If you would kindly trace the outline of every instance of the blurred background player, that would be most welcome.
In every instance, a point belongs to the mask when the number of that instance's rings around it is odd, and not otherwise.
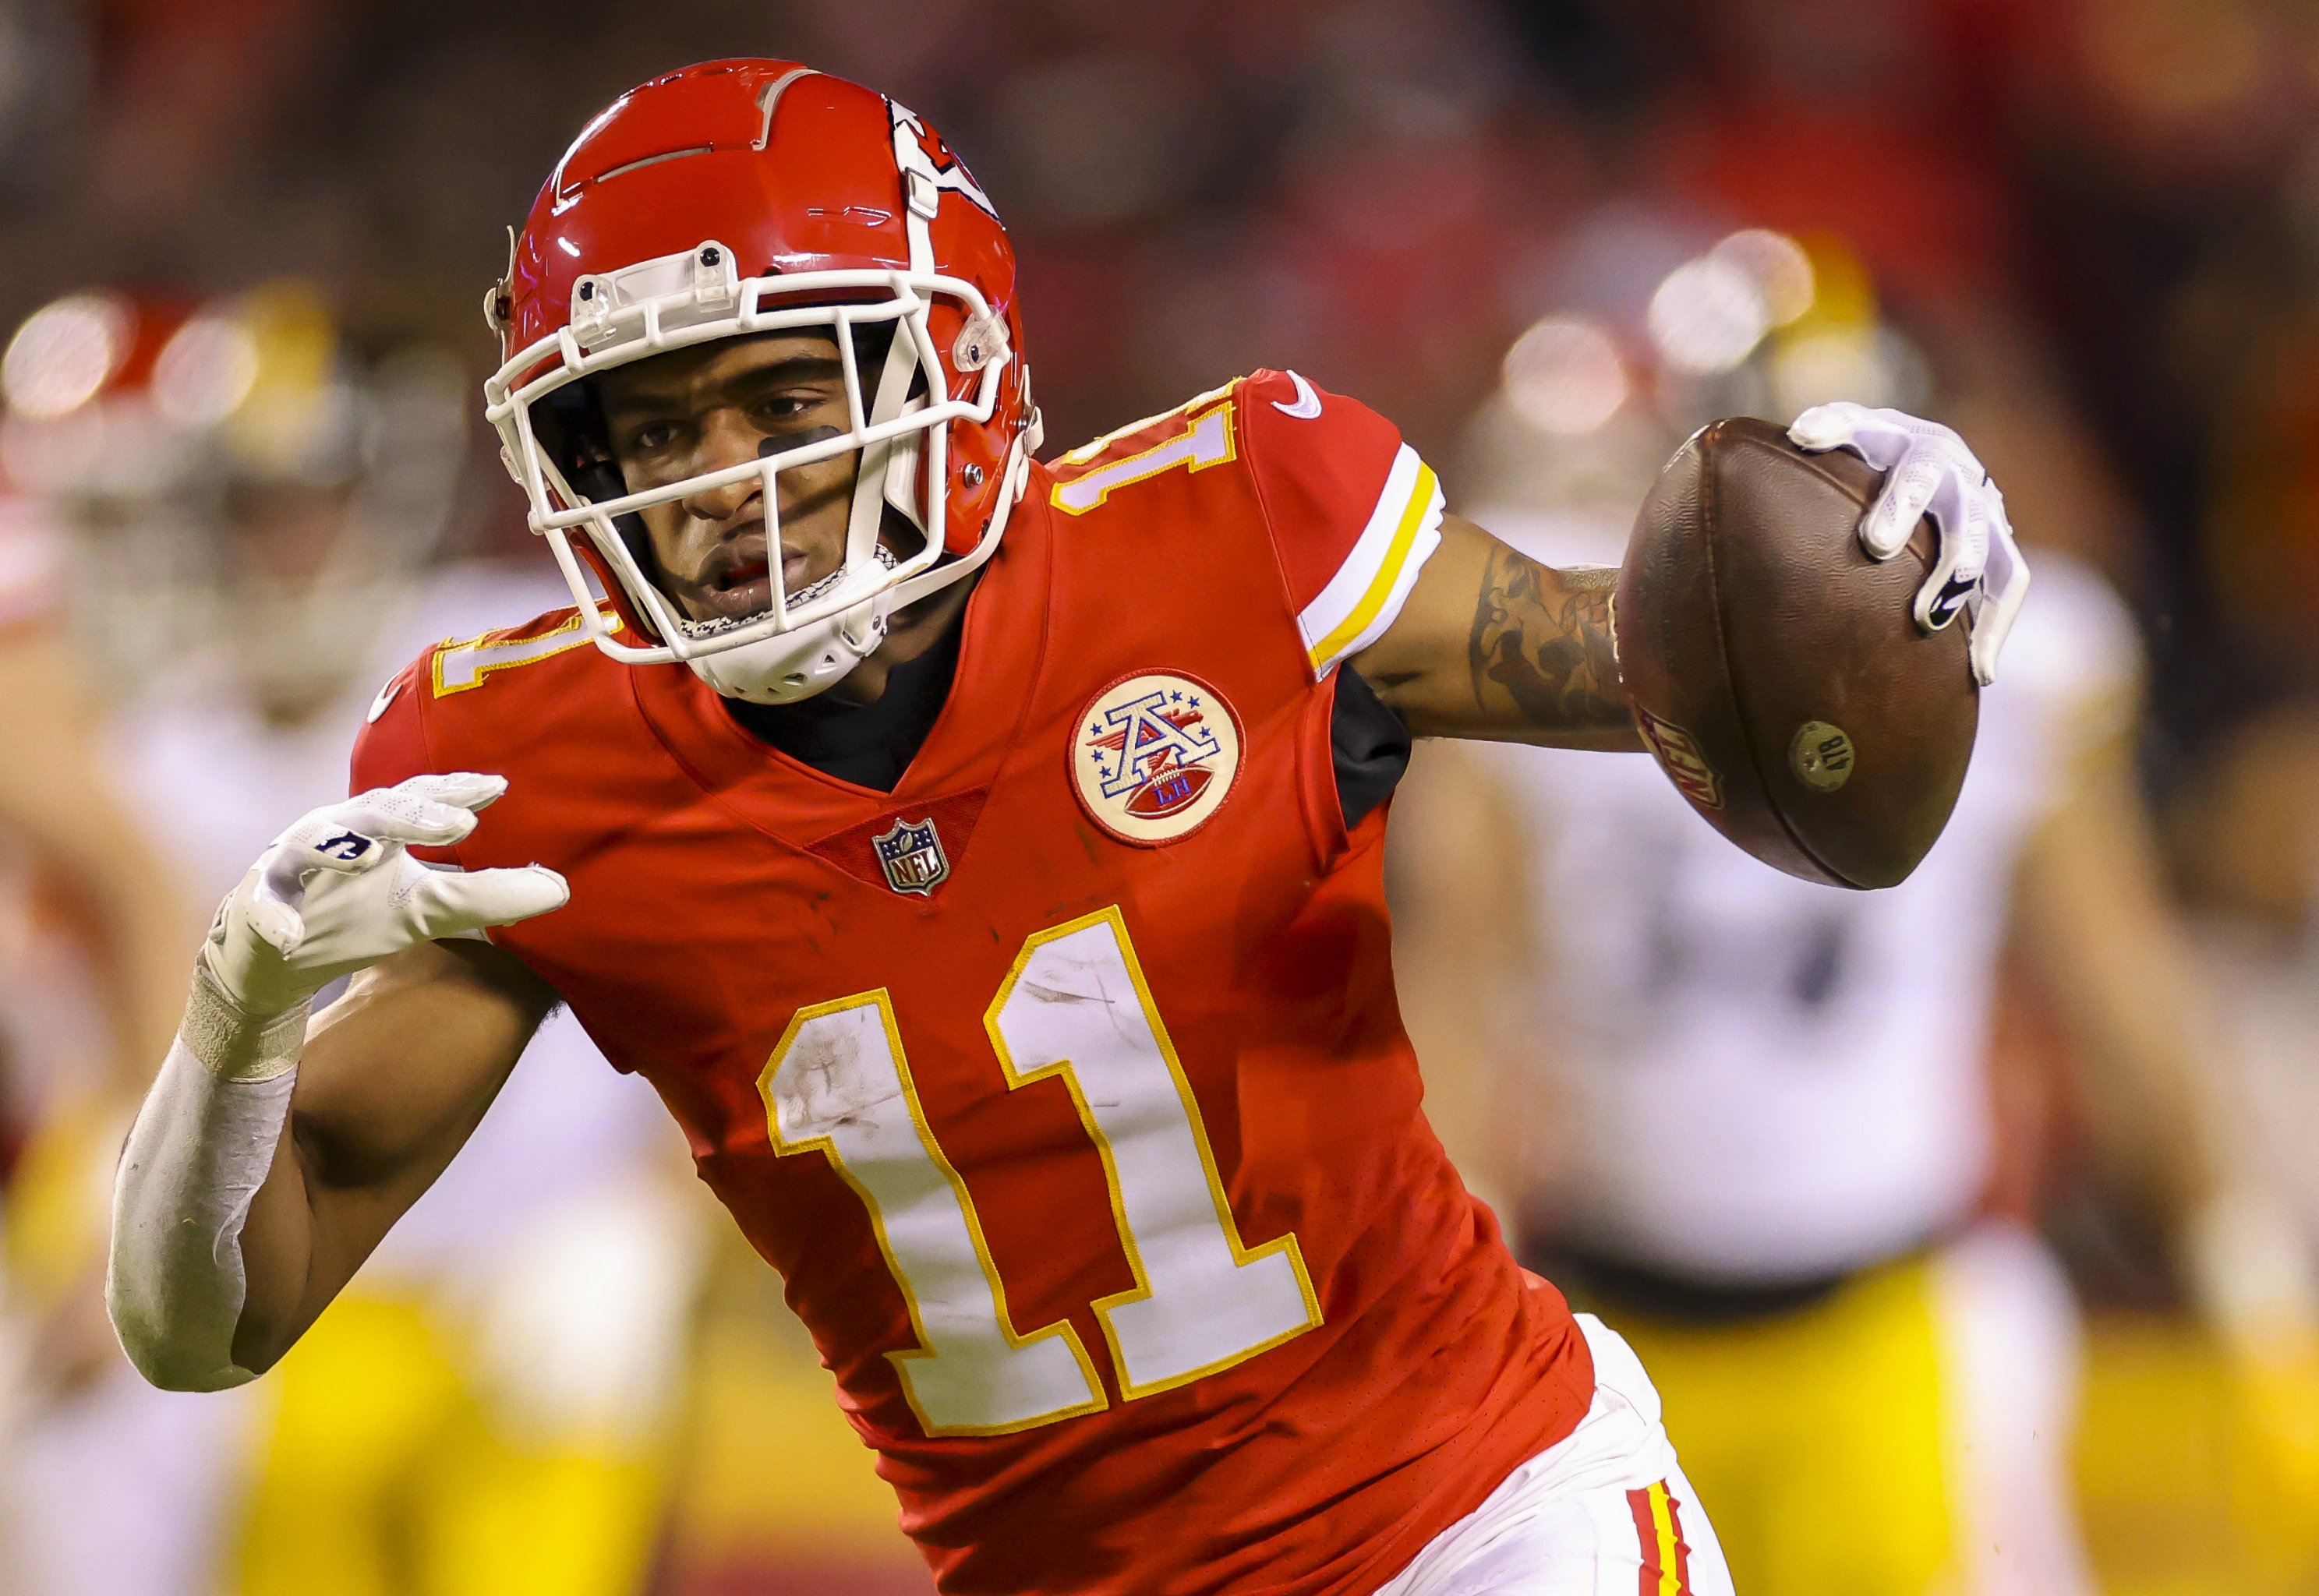
[[[103,1235],[110,1223],[102,1184],[149,1072],[135,1053],[166,1020],[166,995],[182,957],[171,948],[200,919],[174,852],[126,803],[103,756],[101,698],[67,634],[67,556],[53,500],[6,457],[28,412],[51,401],[21,358],[0,367],[9,407],[0,437],[0,1583],[24,1592],[121,1591],[195,1593],[209,1589],[202,1571],[231,1478],[239,1404],[201,1406],[154,1391],[137,1377],[101,1327]],[[90,397],[114,374],[101,370],[67,374]],[[152,358],[122,344],[119,366]]]
[[[191,1497],[167,1588],[131,1579],[87,1513],[112,1501],[139,1443],[133,1427],[91,1420],[70,1467],[45,1459],[35,1482],[53,1538],[83,1563],[56,1591],[184,1590],[615,1593],[639,1588],[653,1544],[693,1277],[691,1227],[648,1092],[612,1071],[567,1017],[544,1027],[477,1140],[264,1393],[239,1393],[213,1414],[211,1453],[179,1460],[178,1493]],[[502,662],[489,634],[564,601],[552,571],[530,563],[437,559],[461,538],[454,516],[467,455],[466,394],[456,365],[422,347],[358,363],[311,285],[280,282],[196,307],[101,291],[70,295],[33,314],[11,345],[9,446],[64,526],[75,627],[115,697],[112,758],[149,834],[163,837],[195,893],[230,888],[251,827],[284,806],[325,802],[343,792],[348,747],[395,662],[429,640],[461,636],[478,672]],[[59,373],[104,374],[76,403]],[[164,1488],[158,1482],[130,1494],[148,1520]]]
[[[212,1501],[172,1487],[213,1466],[230,1411],[174,1401],[137,1381],[101,1323],[103,1237],[109,1222],[102,1183],[141,1087],[137,1038],[162,1021],[175,942],[199,919],[165,854],[131,815],[102,763],[92,693],[59,625],[55,551],[35,508],[12,494],[0,500],[0,1561],[16,1591],[95,1591],[95,1569],[131,1572],[122,1589],[180,1592],[176,1555],[212,1520]],[[78,1471],[91,1434],[108,1429],[135,1441],[113,1457],[105,1494],[75,1502],[64,1477]],[[53,1535],[53,1512],[71,1514],[76,1532]]]
[[[1975,759],[1948,831],[1907,884],[1871,894],[1811,885],[1700,843],[1690,807],[1649,767],[1539,760],[1521,750],[1436,751],[1401,875],[1405,958],[1428,977],[1434,1059],[1479,1061],[1488,1086],[1449,1080],[1436,1115],[1468,1165],[1493,1170],[1532,1262],[1630,1335],[1663,1375],[1671,1431],[1692,1452],[1741,1587],[1769,1596],[1954,1591],[2051,1596],[2093,1591],[2071,1498],[2080,1335],[2068,1279],[2030,1226],[2029,1201],[1996,1213],[1999,1150],[2038,1127],[2001,1123],[1988,1059],[2008,942],[2029,960],[2087,1064],[2105,1128],[2148,1167],[2192,1287],[2248,1353],[2309,1365],[2315,1299],[2285,1217],[2242,1176],[2224,1189],[2225,1119],[2215,1080],[2221,1047],[2170,911],[2131,763],[2143,664],[2130,615],[2089,567],[2043,547],[2004,690],[1984,694]],[[1534,557],[1615,565],[1626,534],[1602,509],[1634,498],[1618,432],[1583,454],[1533,421],[1584,378],[1583,322],[1562,320],[1516,348],[1504,392],[1475,426],[1477,518]],[[1814,380],[1791,354],[1802,338],[1857,338],[1850,392],[1911,382],[1845,259],[1822,262],[1781,235],[1746,232],[1705,252],[1804,328],[1749,374],[1771,390]],[[2080,546],[2107,484],[2064,482],[2067,419],[2035,413],[2037,386],[2015,369],[2002,392],[1971,395],[2024,524]],[[2242,1270],[2250,1247],[2287,1255],[2287,1276],[2260,1306],[2214,1276],[2220,1254]],[[1475,1048],[1471,970],[1493,967],[1502,983],[1496,1036]]]

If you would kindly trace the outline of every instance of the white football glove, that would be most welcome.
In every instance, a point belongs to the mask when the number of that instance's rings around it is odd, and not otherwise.
[[[471,935],[485,926],[513,923],[560,907],[569,899],[569,888],[559,873],[540,865],[467,872],[434,869],[410,855],[407,846],[453,844],[474,831],[478,812],[507,790],[502,776],[463,772],[417,777],[313,810],[280,834],[220,906],[203,952],[211,974],[230,998],[251,1017],[287,1014],[332,980],[425,941]]]
[[[1920,517],[1931,517],[1938,535],[1935,565],[1914,601],[1913,616],[1924,632],[1938,631],[1963,612],[1971,613],[1970,663],[1976,680],[1984,686],[1994,681],[1997,658],[2029,587],[2029,572],[2015,543],[2001,494],[1981,463],[1954,430],[1902,412],[1844,401],[1813,407],[1799,416],[1788,432],[1792,443],[1809,453],[1846,447],[1887,476],[1882,492],[1861,520],[1858,536],[1868,555],[1881,562],[1903,550]]]

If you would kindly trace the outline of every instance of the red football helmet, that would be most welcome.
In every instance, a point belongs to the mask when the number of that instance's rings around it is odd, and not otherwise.
[[[791,62],[740,59],[690,67],[633,89],[588,124],[541,190],[486,308],[505,362],[485,386],[489,418],[501,433],[508,467],[529,497],[531,527],[549,538],[598,646],[632,663],[682,660],[726,695],[775,703],[819,692],[877,647],[889,612],[964,576],[993,554],[1039,440],[1015,311],[1014,252],[988,198],[931,128],[885,96]],[[850,423],[733,467],[631,494],[585,437],[593,374],[654,354],[729,337],[808,327],[830,329],[844,369]],[[861,451],[844,556],[837,570],[803,590],[785,592],[775,556],[771,605],[756,616],[696,623],[654,584],[636,509],[756,477],[761,480],[769,541],[780,538],[776,476],[782,469]],[[880,522],[889,504],[924,532],[924,545],[902,559],[879,543]],[[590,600],[581,559],[592,563],[630,628],[626,641]]]

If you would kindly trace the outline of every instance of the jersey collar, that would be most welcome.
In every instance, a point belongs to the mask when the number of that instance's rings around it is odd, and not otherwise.
[[[829,776],[753,737],[732,718],[712,689],[681,664],[634,666],[627,672],[639,711],[658,739],[704,792],[762,830],[799,848],[872,816],[989,786],[1027,722],[1048,633],[1048,599],[1051,582],[1052,529],[1045,471],[1034,466],[1004,539],[965,607],[957,671],[946,703],[900,780],[889,794]]]

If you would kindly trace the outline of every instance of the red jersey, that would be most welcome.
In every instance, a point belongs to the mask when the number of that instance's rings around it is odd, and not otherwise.
[[[1590,1359],[1558,1293],[1519,1268],[1429,1129],[1391,982],[1380,810],[1347,830],[1331,776],[1334,666],[1387,626],[1439,534],[1433,475],[1373,411],[1265,372],[1039,468],[967,608],[954,684],[924,745],[890,794],[831,779],[752,738],[685,666],[622,666],[583,643],[573,611],[421,656],[357,748],[356,789],[431,771],[501,771],[511,785],[456,856],[468,869],[542,861],[569,878],[568,907],[492,933],[561,993],[609,1059],[651,1080],[688,1134],[700,1173],[784,1282],[944,1592],[1368,1592],[1528,1458],[1575,1428],[1593,1389]]]

